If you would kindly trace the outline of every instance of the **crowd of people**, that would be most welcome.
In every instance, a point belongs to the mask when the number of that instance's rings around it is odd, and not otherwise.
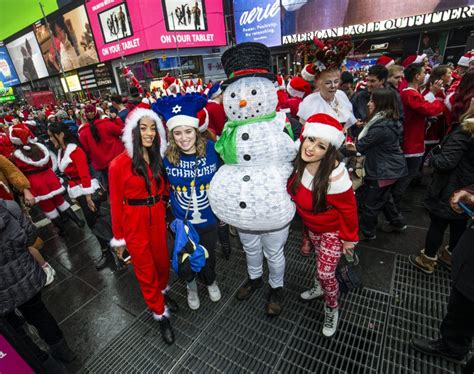
[[[228,260],[231,255],[229,231],[236,231],[246,256],[248,277],[235,295],[242,302],[263,286],[263,260],[267,260],[269,290],[264,310],[269,316],[278,317],[284,307],[285,244],[296,212],[304,224],[300,254],[307,257],[314,251],[317,260],[311,288],[301,293],[302,300],[323,298],[325,315],[321,334],[329,338],[336,334],[340,314],[336,270],[342,257],[354,257],[358,242],[375,240],[378,230],[395,234],[408,228],[403,214],[409,210],[403,198],[410,185],[423,183],[423,175],[430,179],[424,204],[431,220],[423,249],[408,258],[413,266],[430,275],[439,263],[453,271],[454,284],[439,340],[412,339],[414,349],[461,362],[469,352],[474,331],[474,257],[472,253],[472,211],[474,207],[474,52],[465,53],[455,69],[441,64],[431,69],[425,56],[408,56],[400,66],[387,56],[381,56],[358,83],[342,66],[351,43],[345,38],[342,44],[328,45],[316,39],[300,76],[285,77],[272,73],[270,50],[260,43],[243,43],[227,50],[221,58],[228,80],[206,85],[165,77],[163,94],[125,97],[115,95],[96,102],[66,103],[56,106],[4,105],[0,117],[0,226],[2,241],[0,253],[1,301],[0,310],[34,354],[50,372],[61,372],[61,362],[73,361],[74,355],[41,299],[41,289],[54,281],[55,270],[41,257],[42,242],[22,207],[38,206],[63,237],[68,235],[70,221],[81,229],[86,225],[98,240],[96,269],[131,262],[145,301],[158,324],[164,341],[173,345],[175,338],[169,314],[179,312],[179,305],[170,297],[168,282],[171,266],[186,285],[188,308],[198,310],[201,303],[196,278],[206,286],[212,303],[221,300],[216,259],[218,249]],[[52,349],[46,353],[36,346],[24,332],[17,309]],[[175,240],[172,248],[167,248],[170,230]],[[449,244],[441,249],[448,226]],[[80,207],[82,215],[71,208],[74,203]],[[382,212],[386,222],[378,222]]]

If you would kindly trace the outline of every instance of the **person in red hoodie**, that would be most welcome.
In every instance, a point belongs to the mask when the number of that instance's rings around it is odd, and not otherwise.
[[[324,113],[313,114],[308,118],[300,138],[301,144],[296,162],[295,170],[288,183],[288,191],[296,205],[297,211],[308,230],[309,237],[316,251],[316,262],[317,266],[314,286],[300,295],[302,299],[309,300],[324,296],[325,302],[325,319],[322,332],[326,337],[332,337],[336,331],[338,320],[338,299],[339,285],[335,274],[338,263],[342,254],[353,254],[354,247],[358,240],[358,228],[357,207],[351,180],[344,163],[338,161],[338,150],[344,141],[343,127],[338,120]]]
[[[123,130],[123,121],[116,115],[112,118],[104,117],[100,118],[99,114],[95,105],[89,104],[85,108],[85,114],[89,122],[80,127],[78,133],[80,142],[87,155],[90,159],[92,166],[101,176],[101,181],[106,188],[108,188],[108,170],[110,162],[118,155],[123,152],[124,148],[121,138]]]
[[[392,193],[395,204],[400,208],[400,204],[402,197],[413,178],[417,176],[419,172],[425,150],[425,141],[426,121],[427,117],[435,117],[443,113],[445,107],[442,101],[436,98],[436,94],[442,89],[443,83],[441,79],[431,84],[430,93],[424,96],[419,92],[419,88],[423,83],[425,79],[425,68],[422,63],[412,63],[405,68],[404,73],[407,83],[407,87],[402,90],[401,97],[405,118],[403,126],[404,129],[402,149],[407,162],[408,171],[408,175],[399,179],[392,189]]]

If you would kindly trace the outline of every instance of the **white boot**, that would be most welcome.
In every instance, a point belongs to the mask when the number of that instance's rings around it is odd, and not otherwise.
[[[310,289],[301,293],[300,298],[306,301],[312,300],[316,298],[318,298],[324,295],[324,292],[318,280],[315,278],[314,282],[314,286]]]
[[[191,282],[187,283],[187,299],[188,305],[190,309],[195,310],[199,309],[200,305],[200,302],[197,287],[195,280]]]
[[[207,286],[209,294],[210,299],[211,301],[216,302],[220,300],[221,298],[221,292],[215,280],[211,285]]]
[[[338,308],[331,308],[327,306],[324,307],[325,315],[324,323],[323,327],[322,332],[325,337],[332,337],[335,333],[337,329],[338,319]]]
[[[51,284],[54,280],[54,278],[56,274],[55,270],[51,266],[49,263],[45,262],[42,266],[42,268],[46,275],[46,282],[44,286],[47,286]]]

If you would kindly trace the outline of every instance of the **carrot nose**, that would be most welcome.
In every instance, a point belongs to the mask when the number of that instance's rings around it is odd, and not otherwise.
[[[240,100],[239,105],[241,107],[245,107],[247,105],[247,101],[245,99],[241,99],[243,100]]]

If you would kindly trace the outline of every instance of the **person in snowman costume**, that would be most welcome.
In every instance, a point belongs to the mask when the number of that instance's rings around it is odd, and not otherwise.
[[[275,85],[276,76],[270,72],[271,58],[269,49],[262,44],[249,42],[240,44],[227,50],[222,57],[222,63],[229,79],[223,83],[224,91],[223,103],[228,119],[221,136],[216,144],[216,149],[225,163],[218,171],[211,182],[209,193],[209,199],[213,212],[223,221],[237,228],[247,259],[248,280],[238,291],[236,296],[240,300],[248,299],[255,290],[263,286],[263,256],[268,260],[270,290],[266,310],[270,316],[280,315],[282,308],[283,285],[285,266],[284,246],[288,237],[289,225],[295,214],[295,206],[285,188],[287,180],[292,171],[292,162],[296,155],[296,148],[292,139],[288,134],[292,132],[284,113],[275,112],[278,101]]]

